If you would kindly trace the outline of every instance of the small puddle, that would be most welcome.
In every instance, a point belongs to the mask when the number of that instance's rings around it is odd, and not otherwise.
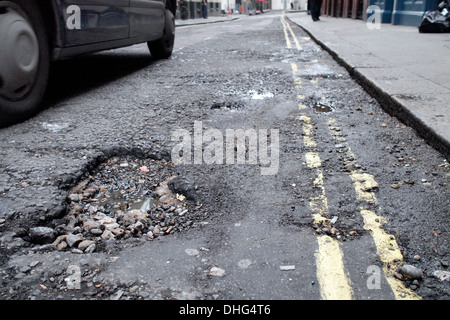
[[[51,123],[43,122],[42,125],[42,127],[49,131],[54,133],[58,133],[64,130],[69,128],[70,124],[68,123],[60,123],[62,124],[55,123]]]
[[[261,94],[254,90],[252,90],[248,91],[248,93],[251,97],[251,99],[256,100],[263,100],[269,98],[273,98],[274,96],[274,94],[270,92],[265,92],[261,93]]]
[[[105,208],[109,208],[126,210],[130,210],[134,209],[147,211],[157,206],[157,200],[152,197],[145,195],[130,194],[126,192],[122,191],[113,191],[104,194],[104,197],[101,198],[100,202]]]
[[[321,112],[331,112],[332,110],[331,106],[320,103],[315,103],[313,107],[316,111]]]

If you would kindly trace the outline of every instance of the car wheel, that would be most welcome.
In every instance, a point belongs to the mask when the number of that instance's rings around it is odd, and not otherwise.
[[[162,38],[155,41],[148,42],[148,46],[150,51],[152,55],[155,59],[165,59],[170,57],[172,53],[174,45],[175,39],[175,21],[173,13],[169,9],[165,9],[165,22],[163,34]]]
[[[23,0],[12,0],[10,1],[0,1],[0,121],[0,126],[8,125],[25,119],[36,111],[43,98],[47,84],[50,64],[49,48],[43,20],[38,7],[33,1]]]

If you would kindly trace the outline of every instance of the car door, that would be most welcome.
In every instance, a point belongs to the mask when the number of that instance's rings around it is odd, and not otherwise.
[[[161,34],[161,36],[164,26],[164,22],[165,0],[130,0],[129,18],[130,24],[130,37],[146,37]]]
[[[60,0],[60,8],[63,16],[65,28],[65,47],[116,40],[127,38],[129,35],[129,30],[128,11],[130,0]]]

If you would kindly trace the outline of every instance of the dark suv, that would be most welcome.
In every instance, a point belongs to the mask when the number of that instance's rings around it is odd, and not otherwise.
[[[51,61],[72,57],[76,55],[132,45],[139,43],[147,43],[152,56],[157,59],[168,58],[172,53],[175,36],[175,22],[176,0],[12,0],[4,1],[0,0],[0,125],[4,126],[24,119],[36,111],[45,93]]]

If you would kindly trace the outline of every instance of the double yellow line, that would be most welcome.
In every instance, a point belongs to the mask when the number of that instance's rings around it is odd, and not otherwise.
[[[370,231],[376,246],[379,258],[383,263],[383,270],[387,280],[397,300],[416,300],[421,298],[413,291],[405,287],[404,284],[393,276],[394,272],[400,267],[403,261],[403,257],[394,236],[387,233],[381,228],[384,221],[383,217],[377,215],[375,211],[380,211],[377,201],[376,196],[372,191],[380,186],[375,180],[374,176],[364,172],[357,168],[350,170],[349,175],[352,181],[358,199],[363,204],[360,208],[360,213],[363,218],[364,224],[364,229]],[[352,151],[335,119],[330,119],[328,122],[329,129],[336,142],[342,145],[345,151],[340,153],[340,160],[349,163],[350,161],[354,162],[356,158]]]
[[[349,277],[347,275],[343,262],[343,253],[337,240],[327,235],[318,235],[318,249],[316,253],[316,264],[317,270],[316,274],[320,287],[321,298],[328,300],[349,300],[353,298],[353,293]],[[310,169],[315,170],[315,178],[313,182],[313,187],[320,192],[318,195],[310,198],[310,206],[314,223],[319,226],[327,224],[328,206],[328,201],[325,190],[321,159],[316,147],[317,143],[314,138],[313,127],[311,118],[305,115],[300,115],[299,120],[301,121],[304,138],[303,142],[308,151],[305,155],[306,164]],[[293,73],[297,68],[297,64],[291,63]],[[303,109],[303,105],[301,103],[298,108]]]
[[[404,260],[394,237],[388,234],[381,228],[383,219],[375,213],[376,205],[376,198],[372,190],[379,187],[373,176],[358,169],[350,171],[349,176],[352,181],[357,198],[367,206],[361,206],[360,211],[364,221],[364,228],[370,231],[381,260],[384,265],[383,271],[396,299],[421,299],[414,292],[404,286],[402,282],[393,277],[393,272]],[[318,240],[318,249],[316,253],[317,278],[319,282],[321,298],[330,300],[349,300],[354,298],[351,282],[343,262],[344,256],[338,241],[327,235],[319,235]],[[329,211],[320,156],[317,150],[317,143],[314,138],[312,119],[304,114],[300,114],[299,119],[302,125],[304,145],[308,151],[305,155],[306,164],[311,170],[315,170],[315,177],[313,183],[314,188],[319,191],[319,195],[310,198],[309,202],[314,222],[319,226],[328,223],[327,215]],[[331,135],[340,143],[345,145],[347,151],[341,157],[348,159],[356,159],[342,133],[341,128],[337,127],[335,119],[331,119],[328,124]],[[290,34],[298,50],[302,50],[300,43],[283,15],[281,19],[287,47],[292,49],[292,43],[289,37]],[[302,79],[298,78],[298,66],[295,62],[291,64],[296,89],[302,89]],[[298,95],[300,112],[308,108],[301,101],[306,97]]]
[[[320,286],[320,291],[322,299],[335,300],[348,300],[352,298],[353,294],[349,278],[346,274],[343,262],[343,255],[339,243],[333,238],[327,235],[320,235],[318,238],[318,248],[316,255],[317,278]],[[306,164],[310,169],[315,170],[315,177],[312,185],[319,191],[318,195],[310,198],[310,206],[315,224],[321,225],[327,222],[326,217],[328,213],[328,202],[324,182],[321,159],[316,147],[317,143],[314,138],[314,132],[311,118],[303,114],[298,118],[302,124],[303,136],[303,142],[308,151],[305,155]],[[302,51],[301,45],[289,24],[288,25],[283,14],[281,20],[286,41],[287,47],[291,49],[292,45],[289,35],[289,32],[296,46],[297,50]],[[297,77],[298,67],[296,63],[291,63],[292,72],[296,89],[302,89],[302,79]],[[299,110],[303,110],[307,108],[303,103],[299,103]],[[300,101],[306,98],[302,95],[297,96]]]
[[[281,21],[283,25],[283,28],[286,40],[287,46],[288,48],[292,48],[292,43],[289,38],[288,31],[287,33],[288,29],[290,33],[298,50],[302,50],[302,48],[299,41],[298,40],[289,24],[286,22],[285,17],[283,14],[281,17]]]

